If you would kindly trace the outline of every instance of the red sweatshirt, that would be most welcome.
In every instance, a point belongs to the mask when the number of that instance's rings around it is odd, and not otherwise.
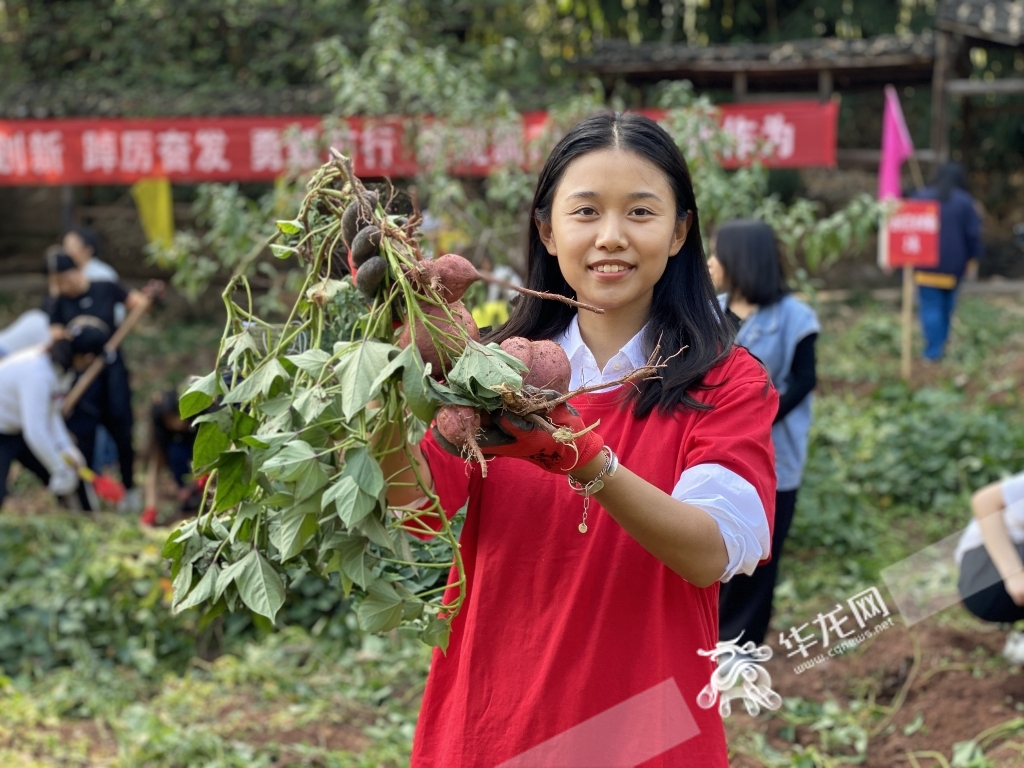
[[[493,766],[615,766],[728,768],[723,724],[716,708],[700,709],[696,697],[712,677],[714,662],[697,654],[698,649],[713,649],[718,641],[718,583],[703,589],[691,585],[642,548],[594,500],[588,519],[588,533],[579,533],[583,499],[569,488],[566,480],[516,458],[491,460],[486,480],[477,467],[445,453],[428,437],[422,445],[443,506],[450,515],[470,499],[461,544],[467,578],[467,598],[454,624],[447,655],[436,649],[418,722],[412,758],[413,768],[489,768]],[[695,394],[713,410],[682,409],[670,417],[655,411],[641,420],[622,407],[623,389],[582,396],[572,401],[587,425],[600,420],[598,431],[628,469],[669,494],[686,468],[707,463],[720,464],[753,484],[772,524],[774,515],[775,475],[770,433],[778,398],[762,368],[746,351],[738,349],[706,376],[706,383],[722,385]]]

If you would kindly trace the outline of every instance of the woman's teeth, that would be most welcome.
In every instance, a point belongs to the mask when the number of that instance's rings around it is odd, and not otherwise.
[[[601,264],[603,265],[598,265],[593,268],[595,271],[609,273],[624,271],[630,268],[629,267],[621,265]]]

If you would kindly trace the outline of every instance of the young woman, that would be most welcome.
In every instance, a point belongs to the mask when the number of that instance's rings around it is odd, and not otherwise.
[[[984,487],[972,495],[972,507],[975,518],[961,536],[955,556],[960,572],[958,587],[965,607],[973,614],[984,621],[1010,624],[1024,620],[1024,496],[1024,472]],[[1003,655],[1014,664],[1024,664],[1024,633],[1012,630],[1008,633]]]
[[[718,581],[741,570],[749,571],[768,553],[775,481],[769,429],[778,401],[763,369],[748,353],[735,347],[706,270],[692,185],[684,159],[668,134],[646,117],[616,114],[594,117],[575,125],[553,150],[540,176],[530,217],[528,287],[574,297],[604,310],[603,315],[523,296],[494,341],[514,336],[557,341],[572,363],[572,386],[612,382],[656,354],[667,364],[660,378],[577,397],[550,413],[551,420],[574,429],[597,425],[569,448],[513,418],[494,413],[506,439],[491,447],[487,479],[428,436],[416,454],[449,514],[470,501],[460,544],[467,573],[466,599],[445,652],[436,651],[421,710],[412,756],[412,766],[621,765],[726,767],[727,751],[720,715],[696,705],[715,668],[698,650],[716,646]],[[392,504],[415,503],[413,490],[396,488]]]
[[[736,341],[764,363],[780,396],[772,429],[777,477],[774,526],[770,561],[756,569],[752,575],[740,575],[722,586],[720,601],[720,636],[727,641],[742,634],[743,640],[763,644],[772,612],[772,601],[783,544],[791,524],[806,457],[808,436],[811,421],[812,391],[816,383],[815,344],[820,327],[814,311],[789,293],[784,276],[774,230],[762,221],[738,220],[723,224],[716,233],[714,253],[707,264],[714,283],[726,291],[718,299],[731,324],[738,328]]]

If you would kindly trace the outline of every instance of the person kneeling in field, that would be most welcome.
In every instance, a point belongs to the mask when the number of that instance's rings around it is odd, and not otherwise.
[[[971,503],[975,518],[963,533],[957,549],[956,559],[960,569],[958,588],[965,607],[973,614],[984,621],[999,623],[1011,623],[1024,620],[1024,511],[1024,472],[989,485],[974,493]],[[1024,664],[1024,632],[1010,630],[1003,653],[1011,663]]]
[[[194,418],[182,419],[179,413],[179,391],[172,389],[154,394],[150,415],[150,440],[148,448],[147,474],[144,488],[145,498],[145,507],[139,521],[143,526],[156,526],[158,521],[158,485],[160,469],[166,465],[172,475],[178,490],[179,514],[184,515],[198,511],[207,476],[192,479],[192,459],[197,430]]]
[[[36,346],[0,360],[0,507],[7,495],[7,480],[11,465],[15,460],[31,471],[65,504],[79,486],[78,469],[86,466],[85,458],[75,445],[60,413],[63,396],[75,367],[85,367],[94,355],[102,351],[104,340],[103,335],[90,327],[73,338],[58,338],[43,346]]]

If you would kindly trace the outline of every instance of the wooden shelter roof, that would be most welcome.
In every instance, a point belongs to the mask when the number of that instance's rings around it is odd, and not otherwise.
[[[700,47],[681,44],[646,43],[631,45],[622,41],[609,41],[599,44],[592,55],[578,60],[575,65],[579,69],[606,75],[623,76],[631,80],[688,79],[701,88],[730,88],[735,74],[746,74],[749,90],[811,90],[819,88],[819,73],[830,72],[837,89],[873,88],[886,83],[926,83],[931,81],[934,58],[934,37],[930,29],[918,35],[886,35],[856,40],[821,38],[765,44],[735,44]]]
[[[1024,0],[941,0],[936,12],[936,25],[939,29],[979,39],[1015,46],[1024,44]]]

